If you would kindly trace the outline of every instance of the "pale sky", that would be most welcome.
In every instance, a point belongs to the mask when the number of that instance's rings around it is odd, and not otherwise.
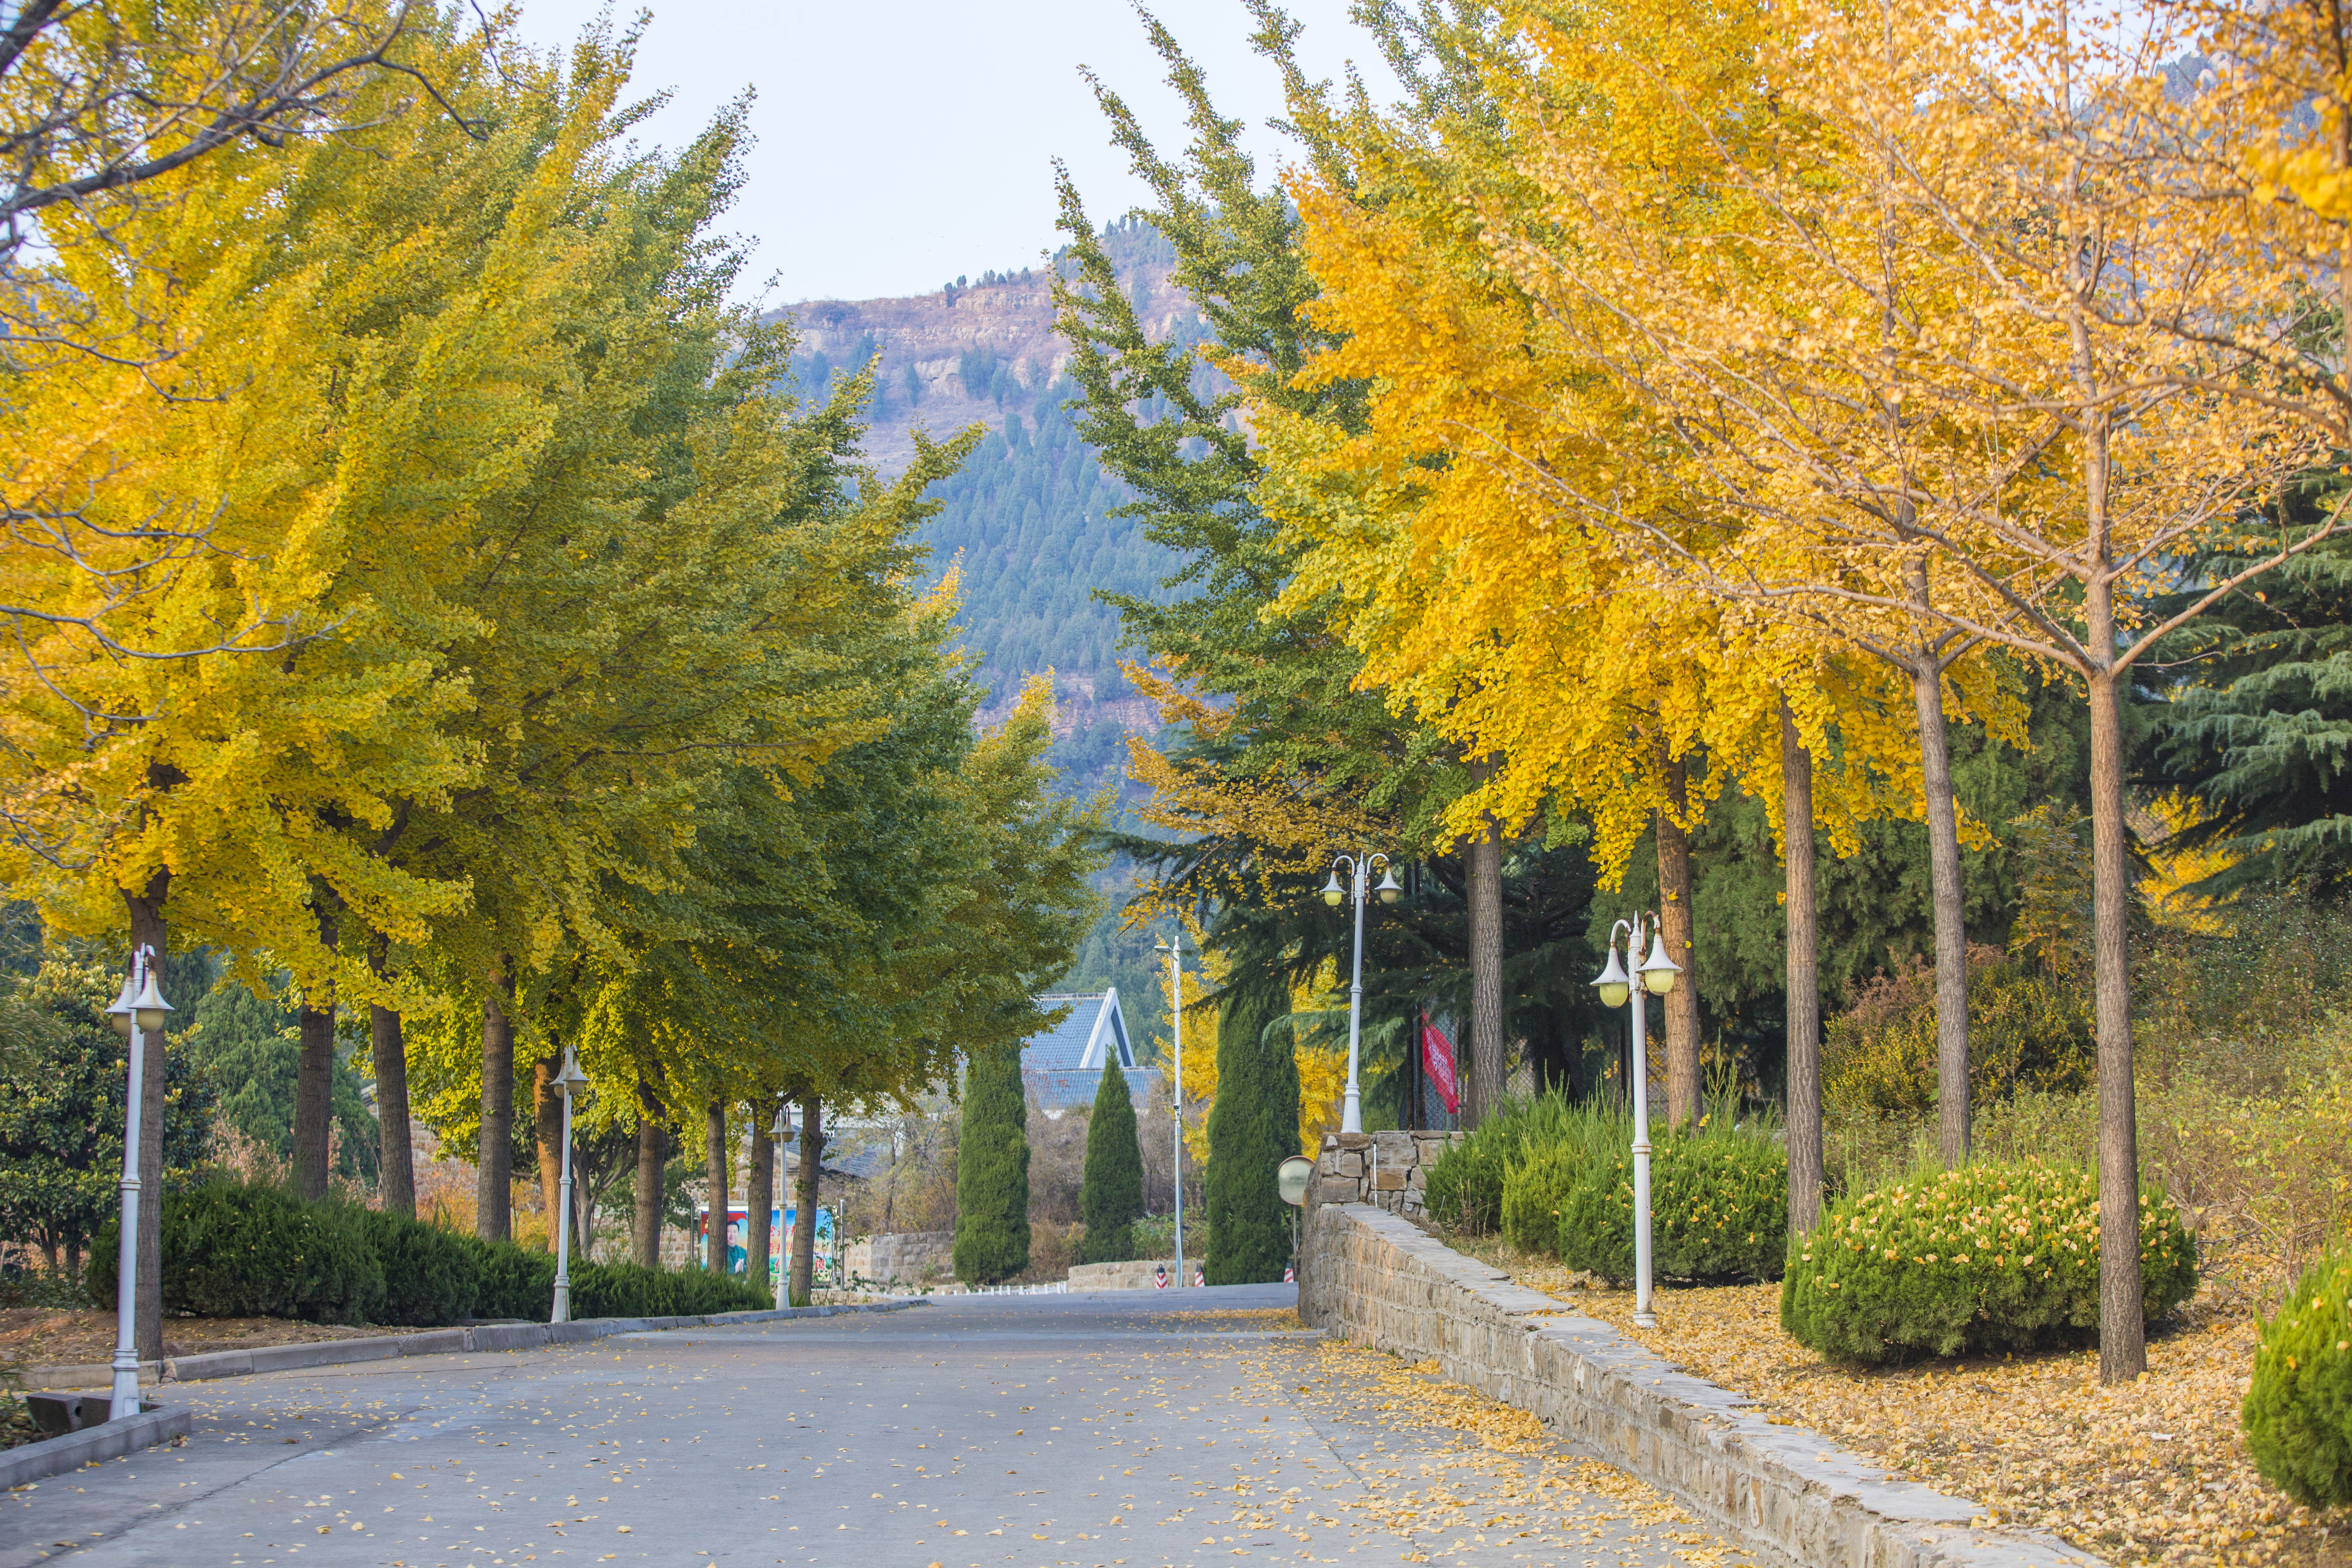
[[[1137,109],[1164,149],[1181,147],[1181,113],[1132,8],[1122,0],[1030,0],[993,5],[936,0],[820,4],[801,0],[656,0],[640,49],[636,86],[676,94],[645,139],[677,146],[746,85],[757,90],[748,182],[727,226],[760,239],[746,292],[771,303],[907,295],[933,289],[958,275],[1028,267],[1056,243],[1051,160],[1068,162],[1097,226],[1142,198],[1078,70],[1088,65]],[[1269,177],[1285,144],[1262,123],[1282,110],[1278,77],[1249,47],[1250,17],[1238,0],[1165,0],[1157,13],[1204,69],[1223,112],[1252,122],[1262,173]],[[1346,20],[1346,0],[1293,0],[1289,12],[1307,25],[1300,49],[1312,76],[1339,80],[1352,58],[1379,90],[1390,82],[1370,42]],[[523,36],[538,46],[562,45],[606,8],[599,0],[523,0]]]

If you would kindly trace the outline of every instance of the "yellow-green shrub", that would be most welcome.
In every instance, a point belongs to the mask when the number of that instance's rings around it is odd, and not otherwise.
[[[1880,1362],[2064,1342],[2095,1334],[2098,1320],[2098,1217],[2095,1182],[2090,1173],[2029,1163],[1935,1173],[1855,1195],[1829,1207],[1819,1228],[1790,1245],[1781,1300],[1781,1324],[1798,1341],[1832,1359]],[[2195,1247],[2175,1207],[2157,1188],[2147,1188],[2139,1197],[2144,1312],[2158,1319],[2189,1298],[2196,1286]]]
[[[2315,1509],[2352,1505],[2352,1249],[2341,1247],[2305,1270],[2276,1316],[2264,1324],[2242,1415],[2251,1454],[2261,1473],[2299,1501]]]
[[[1653,1268],[1660,1279],[1709,1280],[1772,1279],[1784,1263],[1788,1224],[1786,1154],[1779,1143],[1762,1130],[1664,1133],[1654,1141],[1651,1163]],[[1559,1251],[1568,1265],[1615,1280],[1632,1278],[1635,1265],[1631,1153],[1620,1149],[1589,1163],[1559,1210]]]
[[[1556,1253],[1562,1206],[1589,1162],[1585,1149],[1579,1143],[1555,1142],[1528,1148],[1519,1157],[1506,1165],[1500,1206],[1500,1226],[1504,1238],[1526,1252]]]

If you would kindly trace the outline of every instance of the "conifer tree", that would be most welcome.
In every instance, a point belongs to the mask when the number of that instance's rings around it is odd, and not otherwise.
[[[967,1286],[997,1283],[1022,1272],[1028,1265],[1030,1235],[1027,1216],[1029,1150],[1025,1131],[1025,1109],[1017,1044],[997,1043],[972,1052],[965,1081],[957,1162],[957,1218],[953,1253],[954,1274]]]
[[[1286,1032],[1269,1028],[1288,1012],[1287,998],[1266,988],[1247,985],[1220,1005],[1217,1097],[1208,1125],[1210,1150],[1205,1179],[1208,1241],[1205,1279],[1211,1285],[1279,1281],[1290,1251],[1286,1214],[1276,1186],[1276,1170],[1283,1159],[1297,1151],[1300,1089],[1296,1059]]]
[[[1084,1225],[1083,1260],[1088,1263],[1123,1262],[1136,1257],[1132,1222],[1143,1210],[1140,1147],[1129,1086],[1116,1058],[1107,1061],[1090,1118],[1080,1193],[1081,1217]]]

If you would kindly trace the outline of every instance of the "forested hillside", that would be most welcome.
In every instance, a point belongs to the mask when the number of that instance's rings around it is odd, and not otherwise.
[[[976,423],[988,432],[960,470],[933,488],[941,510],[921,530],[934,573],[958,572],[965,643],[992,694],[982,721],[1001,717],[1029,676],[1052,671],[1058,710],[1049,762],[1061,770],[1064,792],[1084,797],[1112,790],[1126,806],[1125,741],[1130,731],[1156,727],[1156,712],[1118,673],[1120,619],[1097,591],[1157,598],[1173,559],[1116,510],[1129,496],[1100,466],[1076,429],[1076,385],[1063,374],[1068,350],[1054,331],[1049,271],[1039,266],[959,278],[934,293],[910,299],[811,302],[790,308],[802,337],[792,365],[803,394],[821,396],[870,364],[877,370],[866,451],[887,477],[909,460],[917,429],[940,438]],[[1128,297],[1154,337],[1191,342],[1204,335],[1198,311],[1167,280],[1174,253],[1155,228],[1124,220],[1102,231]],[[1122,932],[1115,911],[1096,924],[1065,984],[1089,990],[1118,985],[1139,1042],[1164,1029],[1151,934]],[[1115,865],[1100,881],[1112,911],[1124,900],[1129,869]]]

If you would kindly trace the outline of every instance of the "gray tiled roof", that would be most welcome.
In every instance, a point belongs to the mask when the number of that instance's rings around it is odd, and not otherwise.
[[[1099,1087],[1104,1067],[1114,1058],[1123,1068],[1132,1098],[1147,1092],[1153,1074],[1137,1065],[1115,989],[1100,994],[1041,997],[1040,1002],[1052,1006],[1066,1005],[1070,1012],[1060,1025],[1023,1043],[1021,1060],[1025,1090],[1050,1112],[1092,1104]]]

